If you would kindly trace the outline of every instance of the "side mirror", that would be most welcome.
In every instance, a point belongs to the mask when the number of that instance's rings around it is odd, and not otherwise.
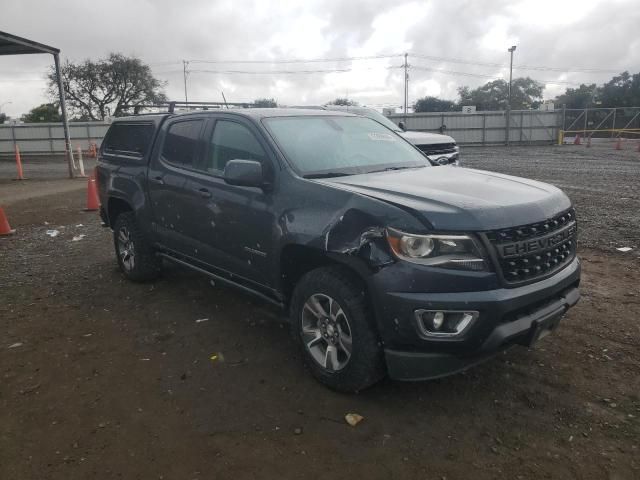
[[[263,187],[265,183],[263,173],[262,165],[259,161],[249,160],[235,159],[227,162],[224,171],[224,178],[225,182],[231,185],[254,187]]]
[[[405,123],[402,121],[400,121],[398,125],[398,126],[402,131],[406,131]]]

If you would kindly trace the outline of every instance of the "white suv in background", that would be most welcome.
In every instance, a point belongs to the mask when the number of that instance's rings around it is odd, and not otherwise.
[[[345,112],[345,111],[372,119],[391,129],[413,144],[419,149],[433,162],[439,165],[459,165],[459,148],[453,138],[447,135],[415,131],[406,131],[376,110],[367,107],[351,106],[326,105],[322,108],[326,110]]]

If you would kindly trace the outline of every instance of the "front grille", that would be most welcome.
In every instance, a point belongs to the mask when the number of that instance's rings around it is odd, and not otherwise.
[[[542,222],[487,232],[485,236],[494,249],[498,265],[506,282],[512,284],[534,281],[539,278],[547,276],[561,269],[570,263],[576,255],[577,226],[574,208],[572,208]]]
[[[444,143],[442,144],[430,144],[416,145],[425,155],[442,155],[454,153],[456,152],[456,143]]]

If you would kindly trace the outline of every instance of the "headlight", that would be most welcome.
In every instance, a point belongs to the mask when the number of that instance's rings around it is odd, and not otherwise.
[[[389,245],[396,257],[409,262],[445,268],[478,271],[488,270],[488,265],[482,252],[482,248],[474,238],[468,235],[454,235],[438,234],[418,235],[406,233],[392,228],[387,228],[386,235]]]

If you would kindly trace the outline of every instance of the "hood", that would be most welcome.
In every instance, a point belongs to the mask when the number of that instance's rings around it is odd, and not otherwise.
[[[431,229],[445,231],[478,231],[499,229],[543,221],[570,207],[570,200],[561,190],[554,186],[532,180],[479,170],[442,166],[373,173],[317,180],[321,183],[384,201],[409,211]]]
[[[448,135],[444,135],[433,133],[422,132],[416,131],[406,131],[402,132],[396,132],[410,142],[415,145],[434,144],[439,144],[456,143],[454,139]]]

